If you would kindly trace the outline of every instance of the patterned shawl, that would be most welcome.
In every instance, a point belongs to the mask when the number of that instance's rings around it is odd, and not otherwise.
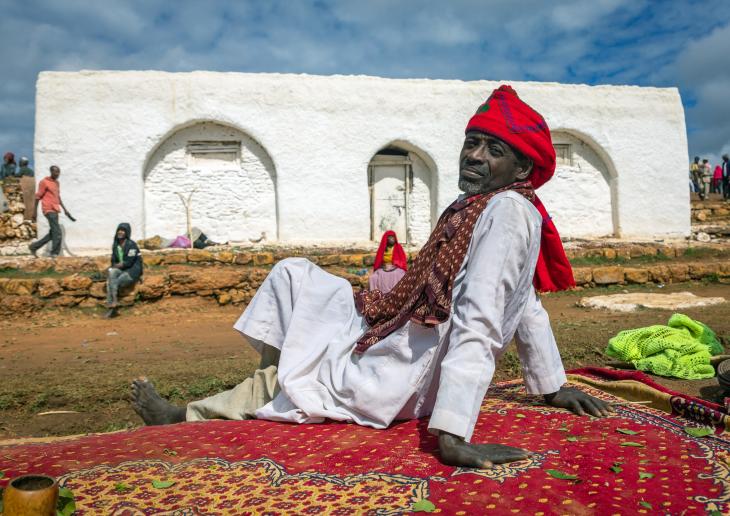
[[[384,295],[378,290],[355,293],[356,308],[365,318],[370,327],[358,340],[355,353],[361,354],[410,320],[417,324],[429,327],[445,322],[450,316],[453,282],[464,260],[472,235],[475,223],[491,199],[498,193],[512,189],[532,201],[534,190],[530,181],[513,183],[501,189],[485,194],[480,194],[456,201],[444,211],[426,243],[420,251],[406,274],[391,291]]]

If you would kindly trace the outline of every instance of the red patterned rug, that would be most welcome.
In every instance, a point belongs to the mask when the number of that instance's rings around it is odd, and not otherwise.
[[[526,395],[520,381],[493,385],[484,403],[473,441],[501,443],[521,447],[537,452],[531,459],[484,470],[447,467],[438,462],[437,440],[426,431],[426,420],[403,422],[383,431],[348,424],[292,425],[262,421],[186,423],[167,427],[149,427],[127,432],[89,436],[47,443],[0,446],[1,487],[12,477],[29,472],[51,474],[74,493],[78,514],[140,515],[145,514],[363,514],[384,515],[420,511],[448,514],[478,514],[491,511],[500,514],[631,514],[640,513],[701,514],[730,512],[730,443],[725,425],[716,425],[712,434],[694,438],[684,428],[701,426],[684,416],[637,404],[618,405],[617,415],[606,419],[579,417],[541,405],[539,398]],[[625,401],[607,392],[616,381],[636,382],[640,396],[667,395],[636,378],[608,379],[585,369],[570,382],[606,400]]]

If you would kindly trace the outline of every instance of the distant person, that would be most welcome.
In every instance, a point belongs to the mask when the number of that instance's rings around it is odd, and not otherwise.
[[[712,170],[708,160],[707,159],[703,159],[701,167],[700,166],[701,184],[702,191],[701,197],[703,200],[709,197],[711,181],[712,177]]]
[[[711,193],[716,193],[721,194],[723,193],[722,176],[722,165],[717,165],[714,170],[712,178],[711,189]]]
[[[724,199],[730,199],[730,157],[726,154],[722,156],[723,163],[722,164],[723,190],[723,195]]]
[[[383,235],[379,246],[373,266],[373,272],[369,279],[369,290],[378,290],[384,294],[389,292],[401,279],[405,274],[407,270],[407,258],[402,246],[398,243],[395,231],[386,231]]]
[[[27,157],[22,157],[19,162],[18,176],[20,177],[20,183],[25,210],[24,211],[24,218],[26,221],[33,220],[35,213],[34,199],[35,197],[35,186],[34,171],[29,166],[29,161]]]
[[[30,252],[33,256],[37,256],[37,251],[49,242],[52,242],[51,257],[56,258],[60,253],[62,245],[62,233],[58,218],[62,208],[67,217],[73,221],[75,220],[71,215],[63,204],[60,194],[60,185],[58,181],[61,172],[58,166],[54,165],[50,167],[50,175],[40,181],[36,195],[36,200],[34,208],[33,221],[37,219],[37,209],[40,201],[43,213],[48,221],[49,227],[49,233],[41,239],[29,245]]]
[[[107,304],[108,310],[104,317],[111,318],[118,316],[118,294],[119,288],[133,285],[139,281],[143,273],[143,266],[139,248],[131,238],[131,227],[129,223],[120,223],[117,228],[112,246],[111,265],[108,270],[107,287]]]
[[[3,163],[0,167],[0,180],[10,177],[15,177],[16,173],[17,166],[15,162],[15,155],[11,152],[6,152],[3,159]]]
[[[690,166],[690,174],[694,192],[698,193],[702,198],[701,179],[701,172],[700,170],[701,166],[700,161],[700,157],[695,156],[693,161]]]

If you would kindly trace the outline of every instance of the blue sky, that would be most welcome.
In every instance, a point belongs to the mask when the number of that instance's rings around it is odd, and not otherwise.
[[[0,150],[32,157],[35,81],[40,70],[116,69],[201,70],[327,74],[362,74],[402,78],[525,80],[596,84],[626,84],[679,87],[686,109],[690,154],[710,157],[714,163],[723,152],[730,152],[730,9],[727,0],[542,0],[430,0],[258,0],[174,0],[0,0],[0,60],[5,67],[0,82]]]

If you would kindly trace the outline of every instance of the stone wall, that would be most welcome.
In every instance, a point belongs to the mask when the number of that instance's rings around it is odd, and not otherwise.
[[[318,254],[303,250],[246,252],[231,250],[213,251],[205,250],[144,252],[146,269],[143,282],[127,292],[120,292],[122,305],[152,301],[171,296],[198,296],[214,299],[220,304],[247,303],[253,296],[273,264],[288,256],[305,256],[330,272],[345,278],[357,289],[367,287],[369,269],[374,259],[373,253],[330,254],[325,250]],[[701,247],[701,253],[663,246],[635,245],[626,247],[567,250],[575,263],[574,276],[579,287],[653,283],[672,283],[704,279],[730,281],[730,249],[710,246]],[[0,259],[0,271],[6,272],[6,277],[0,276],[0,315],[22,314],[46,307],[82,307],[91,308],[103,305],[105,298],[105,272],[110,263],[108,257],[24,260]],[[579,260],[599,259],[603,262],[595,265],[580,264]],[[662,260],[644,262],[653,257]]]
[[[721,222],[730,225],[730,200],[708,200],[706,201],[692,201],[691,208],[692,220],[701,223]]]
[[[29,221],[24,220],[24,205],[22,193],[18,180],[14,178],[6,178],[2,183],[2,188],[9,205],[9,210],[4,213],[0,213],[0,244],[19,243],[27,242],[35,238],[37,233],[36,224]]]

